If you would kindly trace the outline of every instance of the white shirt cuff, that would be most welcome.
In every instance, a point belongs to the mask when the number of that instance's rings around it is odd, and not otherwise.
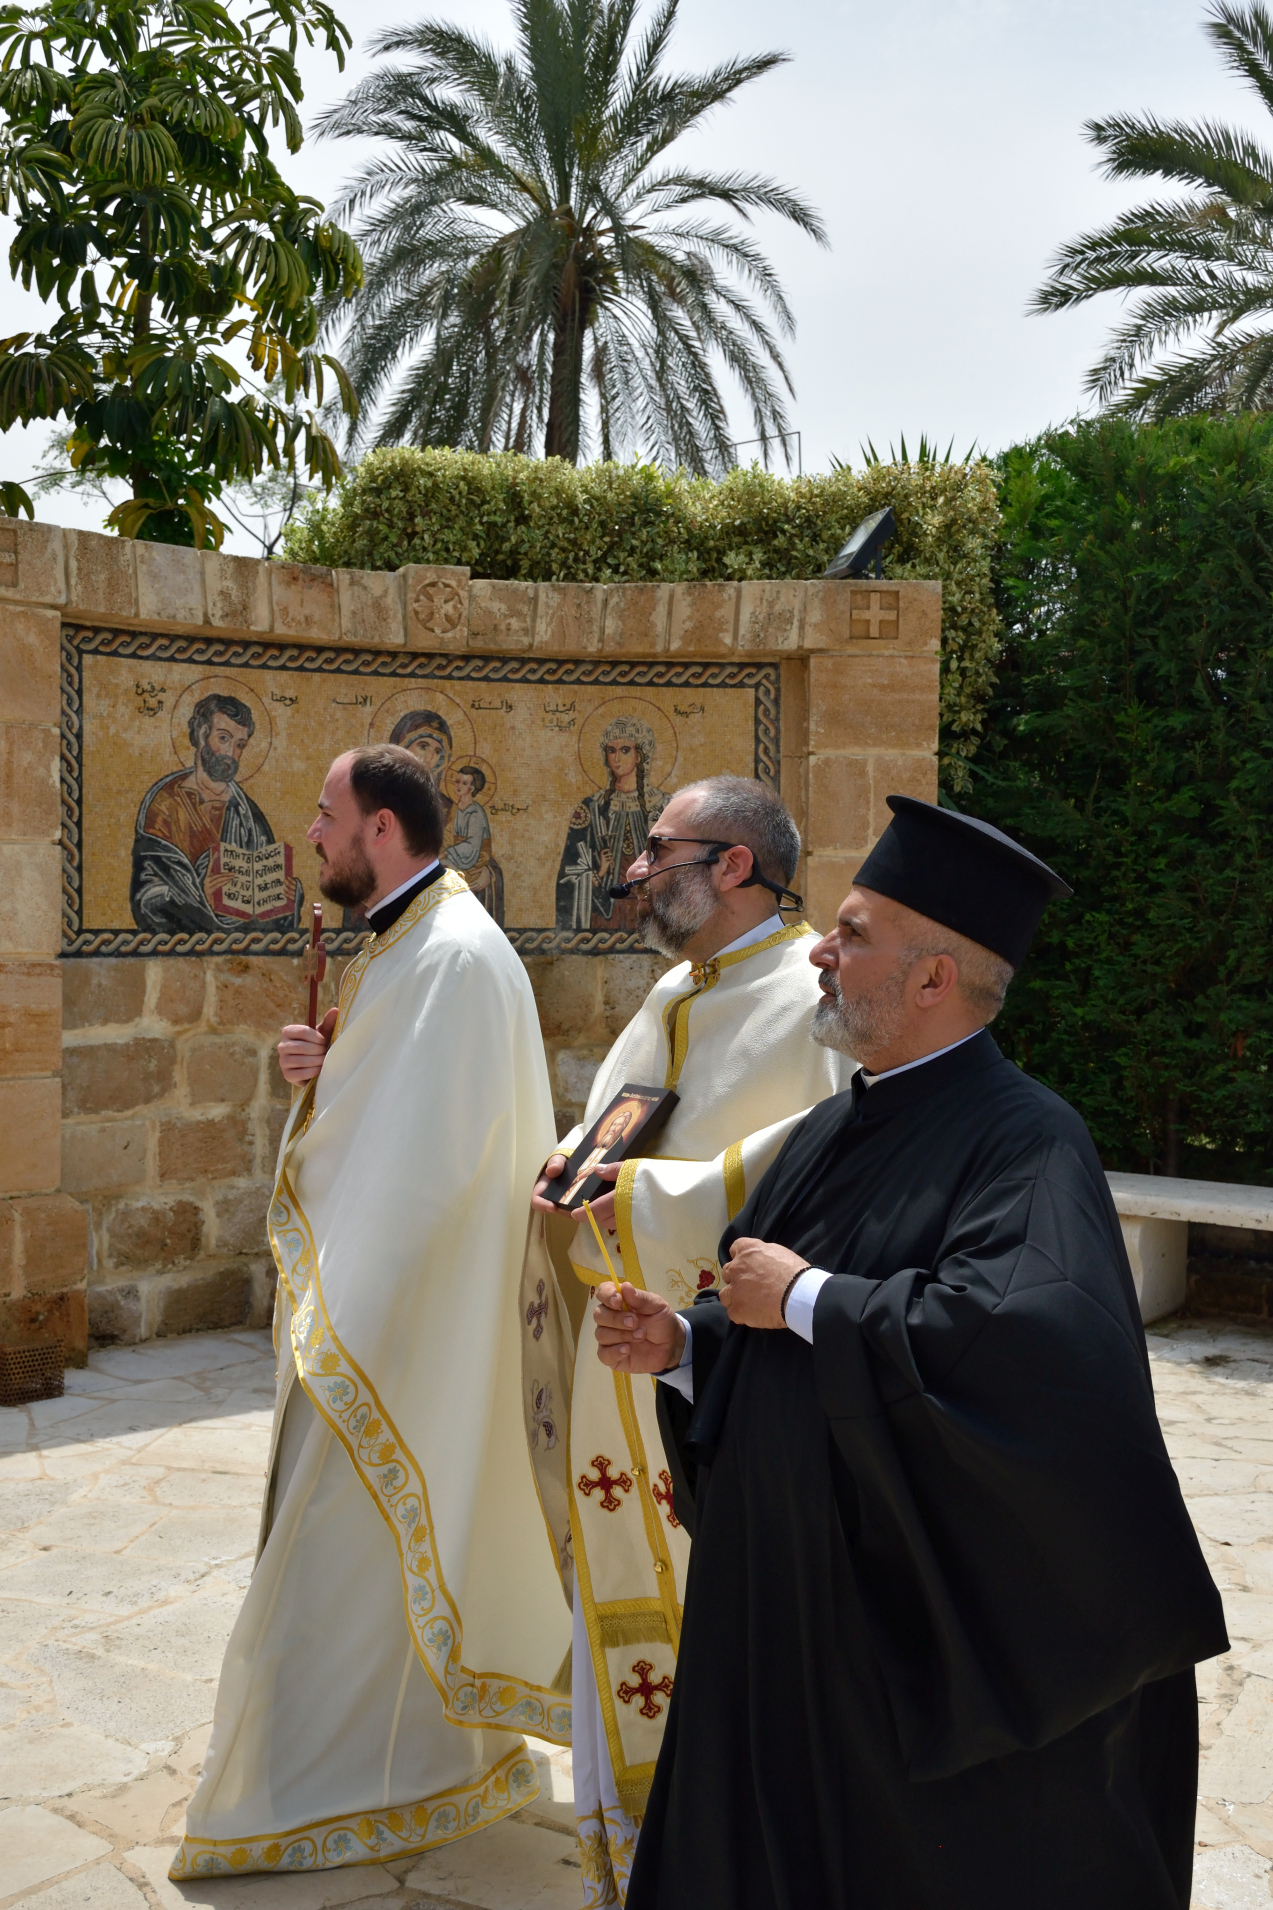
[[[824,1270],[807,1269],[798,1278],[787,1299],[785,1318],[787,1327],[809,1343],[813,1342],[813,1319],[816,1300],[823,1284],[832,1276]]]
[[[692,1405],[694,1398],[692,1364],[692,1328],[689,1320],[679,1315],[684,1330],[685,1343],[681,1359],[677,1367],[655,1376],[660,1380],[678,1390]]]

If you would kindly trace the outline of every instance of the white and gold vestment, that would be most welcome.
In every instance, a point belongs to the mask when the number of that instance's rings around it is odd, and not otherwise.
[[[318,1080],[297,1097],[281,1151],[269,1227],[278,1273],[279,1387],[261,1553],[223,1665],[211,1741],[171,1876],[318,1869],[412,1854],[475,1831],[531,1801],[539,1787],[521,1732],[569,1743],[570,1705],[553,1683],[568,1649],[570,1622],[547,1545],[519,1411],[518,1274],[524,1255],[528,1195],[553,1139],[551,1098],[533,996],[521,962],[460,875],[446,871],[352,962],[343,979],[336,1033]]]
[[[598,1361],[586,1290],[606,1275],[589,1226],[555,1218],[532,1226],[522,1289],[523,1387],[531,1457],[564,1583],[574,1596],[574,1777],[579,1834],[588,1906],[620,1902],[666,1719],[678,1644],[689,1543],[674,1515],[657,1423],[653,1379],[613,1374]],[[855,1064],[811,1041],[810,1025],[820,992],[808,957],[815,933],[804,924],[778,927],[776,919],[758,938],[701,965],[679,964],[660,980],[597,1072],[582,1125],[559,1145],[569,1152],[625,1082],[674,1087],[680,1099],[657,1140],[657,1157],[625,1162],[616,1186],[616,1235],[606,1245],[619,1275],[687,1307],[697,1291],[718,1284],[717,1241],[805,1109],[848,1084]]]

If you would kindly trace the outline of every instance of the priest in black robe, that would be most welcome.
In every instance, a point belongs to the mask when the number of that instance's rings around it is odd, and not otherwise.
[[[1070,893],[1051,870],[985,823],[896,796],[892,821],[813,956],[825,989],[814,1036],[861,1060],[853,1088],[811,1110],[721,1240],[722,1288],[682,1314],[631,1286],[598,1288],[598,1353],[615,1370],[656,1374],[676,1510],[695,1535],[675,1690],[627,1897],[628,1910],[1188,1910],[1198,1751],[1194,1663],[1227,1649],[1223,1616],[1160,1435],[1134,1287],[1106,1180],[1083,1121],[1065,1102],[1003,1058],[987,1028],[1050,896]],[[633,1697],[645,1695],[634,1649]]]

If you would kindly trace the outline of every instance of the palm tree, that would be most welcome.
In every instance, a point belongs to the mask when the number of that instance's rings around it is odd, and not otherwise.
[[[726,409],[715,371],[722,363],[744,388],[757,436],[768,442],[787,428],[780,388],[793,391],[778,339],[793,332],[792,317],[773,268],[754,243],[720,215],[774,212],[825,244],[822,220],[801,198],[769,179],[742,173],[714,174],[663,162],[668,147],[744,86],[786,60],[781,52],[730,61],[701,76],[669,76],[661,70],[679,0],[659,0],[644,32],[634,39],[635,0],[513,0],[517,50],[506,54],[461,29],[430,21],[378,34],[373,52],[412,55],[412,62],[374,72],[319,121],[321,135],[389,141],[352,181],[340,202],[359,224],[367,275],[345,343],[348,367],[365,408],[380,405],[375,441],[534,451],[575,461],[594,443],[606,459],[628,446],[706,474],[731,463]]]
[[[1252,135],[1210,122],[1193,125],[1147,117],[1119,116],[1086,124],[1088,137],[1103,155],[1102,171],[1108,178],[1161,178],[1193,189],[1185,199],[1150,203],[1129,211],[1106,228],[1078,237],[1056,255],[1049,280],[1036,295],[1031,309],[1041,312],[1065,310],[1106,291],[1134,295],[1128,317],[1085,381],[1101,402],[1123,412],[1152,419],[1192,412],[1270,408],[1273,393],[1273,157]],[[1228,66],[1248,81],[1273,113],[1273,16],[1255,0],[1250,5],[1212,5],[1206,31]]]

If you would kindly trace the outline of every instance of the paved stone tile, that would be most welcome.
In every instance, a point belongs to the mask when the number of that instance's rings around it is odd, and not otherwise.
[[[133,1665],[170,1671],[193,1679],[216,1679],[240,1601],[208,1596],[202,1586],[196,1596],[75,1637],[75,1643]]]
[[[213,1421],[177,1427],[151,1443],[146,1450],[146,1463],[251,1474],[260,1483],[268,1455],[269,1419],[263,1414],[264,1422],[259,1430],[236,1427],[222,1428]]]
[[[406,1879],[408,1888],[454,1899],[483,1910],[552,1910],[578,1910],[582,1895],[582,1875],[573,1843],[554,1830],[505,1820],[472,1837],[462,1839],[426,1854]]]
[[[26,1781],[12,1809],[0,1808],[0,1910],[159,1910],[358,1910],[402,1910],[430,1903],[504,1910],[577,1910],[582,1893],[571,1833],[573,1806],[569,1753],[532,1743],[542,1796],[512,1819],[421,1859],[321,1873],[171,1885],[165,1871],[206,1746],[216,1671],[251,1566],[273,1396],[273,1354],[265,1333],[200,1336],[93,1355],[55,1411],[0,1410],[0,1788]],[[1194,1910],[1268,1910],[1273,1903],[1273,1334],[1170,1322],[1149,1335],[1162,1421],[1208,1559],[1226,1600],[1233,1650],[1198,1670],[1203,1758]],[[36,1867],[11,1882],[10,1849]]]
[[[1270,1902],[1270,1877],[1273,1867],[1268,1860],[1241,1843],[1218,1849],[1205,1849],[1196,1857],[1192,1910],[1266,1910]]]
[[[89,1608],[105,1612],[136,1611],[172,1596],[195,1575],[192,1568],[180,1568],[141,1558],[127,1558],[65,1547],[31,1556],[0,1570],[0,1599],[31,1599],[65,1609]]]
[[[160,1508],[125,1507],[118,1504],[81,1502],[62,1506],[53,1516],[28,1528],[24,1534],[28,1542],[42,1549],[58,1546],[76,1546],[103,1552],[121,1552],[163,1516]]]
[[[102,1863],[80,1872],[36,1896],[24,1897],[13,1910],[144,1910],[146,1901],[141,1891],[111,1864]]]
[[[168,1473],[154,1487],[153,1497],[161,1503],[175,1506],[238,1507],[250,1509],[258,1517],[261,1498],[261,1481],[255,1475],[231,1474],[192,1469]]]
[[[109,1792],[95,1791],[81,1792],[76,1801],[77,1814],[88,1828],[108,1833],[119,1843],[154,1843],[173,1830],[172,1818],[183,1819],[191,1781],[168,1768],[158,1768]]]
[[[147,1757],[131,1745],[98,1731],[72,1724],[30,1725],[0,1734],[0,1799],[65,1797],[91,1784],[121,1783],[139,1776],[146,1769]],[[0,1856],[0,1878],[3,1874],[3,1860]]]
[[[174,1340],[150,1342],[135,1348],[109,1350],[93,1355],[90,1364],[95,1371],[111,1376],[145,1383],[159,1379],[209,1373],[232,1366],[241,1366],[251,1354],[251,1346],[242,1340],[214,1334],[183,1336]],[[269,1334],[259,1335],[261,1351],[258,1357],[273,1359]]]
[[[65,1818],[37,1805],[19,1805],[0,1811],[0,1849],[4,1854],[4,1883],[10,1896],[88,1863],[108,1853],[111,1847],[105,1840],[85,1832]]]
[[[153,1558],[177,1565],[221,1562],[255,1554],[259,1530],[259,1510],[245,1508],[216,1508],[167,1511],[128,1546],[125,1556]]]
[[[65,1718],[123,1738],[136,1746],[174,1740],[209,1716],[215,1693],[215,1681],[193,1679],[152,1668],[147,1676],[139,1676],[135,1667],[103,1652],[57,1643],[47,1643],[32,1647],[27,1659],[50,1673],[59,1710]]]
[[[51,1516],[75,1490],[73,1484],[45,1479],[0,1480],[0,1533],[13,1534]]]

